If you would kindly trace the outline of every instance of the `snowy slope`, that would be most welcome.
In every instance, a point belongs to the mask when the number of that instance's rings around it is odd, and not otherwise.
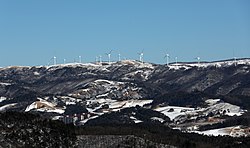
[[[250,92],[249,81],[250,59],[237,59],[236,61],[230,60],[210,62],[174,63],[168,65],[164,65],[141,62],[134,60],[124,60],[119,62],[87,63],[72,63],[47,66],[35,66],[31,67],[25,66],[13,66],[4,68],[0,68],[0,109],[3,111],[12,109],[29,112],[36,111],[49,116],[54,116],[54,119],[59,119],[65,116],[77,113],[82,114],[87,114],[82,123],[107,113],[118,112],[123,109],[138,106],[148,108],[161,113],[169,117],[173,122],[174,126],[185,127],[196,122],[200,124],[207,121],[210,116],[219,122],[223,116],[241,116],[245,111],[239,106],[224,102],[219,99],[206,99],[212,97],[216,98],[221,96],[225,99],[228,96],[243,96],[250,97]],[[162,104],[174,104],[173,98],[179,99],[182,107],[178,106],[162,106]],[[128,117],[136,122],[140,122],[137,117],[130,115]],[[161,118],[153,116],[151,119],[163,123]],[[190,102],[181,99],[189,95]],[[202,96],[200,99],[195,97],[201,97],[196,95],[197,90]],[[184,106],[194,106],[197,108],[190,108]]]
[[[17,103],[10,103],[12,104],[8,104],[0,107],[0,112],[6,111],[11,108],[17,105]]]
[[[220,102],[220,99],[209,99],[205,102],[207,102],[209,106],[205,108],[196,108],[198,109],[185,107],[172,106],[168,106],[158,107],[153,110],[155,110],[160,112],[164,114],[170,118],[172,120],[184,120],[188,117],[192,119],[196,119],[198,117],[205,116],[203,117],[207,116],[212,113],[217,116],[227,115],[230,116],[240,116],[247,111],[242,109],[238,106],[223,102]]]
[[[194,111],[194,108],[181,107],[175,106],[167,106],[163,107],[158,107],[154,110],[160,112],[164,114],[170,118],[172,120],[181,115],[185,115],[189,112]]]
[[[211,66],[219,68],[222,67],[226,67],[238,65],[250,65],[250,59],[236,59],[236,62],[233,58],[232,60],[219,61],[209,62],[203,62],[197,63],[199,62],[193,63],[176,63],[178,64],[174,63],[173,63],[168,66],[172,69],[181,69],[181,68],[185,69],[189,69],[193,67],[199,67],[204,68],[211,67]]]
[[[216,129],[204,131],[195,131],[193,132],[197,133],[210,136],[223,136],[225,135],[235,137],[239,137],[243,136],[243,137],[248,135],[248,130],[250,129],[246,128],[242,128],[241,126],[231,126],[233,127],[229,127]]]
[[[56,104],[54,104],[43,99],[39,98],[38,97],[39,101],[34,102],[28,106],[27,107],[25,110],[25,112],[27,112],[33,110],[39,111],[42,112],[52,112],[56,113],[63,114],[65,110],[62,108],[60,108],[56,107]]]

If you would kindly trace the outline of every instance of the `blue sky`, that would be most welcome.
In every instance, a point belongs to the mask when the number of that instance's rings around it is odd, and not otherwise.
[[[80,56],[82,56],[82,62],[89,62],[94,61],[96,56],[102,55],[104,60],[108,60],[104,53],[114,50],[111,59],[116,61],[120,52],[123,58],[132,59],[139,59],[137,53],[144,49],[144,60],[155,63],[164,63],[163,57],[167,49],[171,57],[172,62],[177,55],[180,61],[194,61],[195,57],[200,56],[202,60],[208,61],[232,58],[233,56],[240,57],[250,57],[250,0],[134,0],[77,0],[71,1],[67,0],[42,0],[38,1],[32,0],[0,0],[0,66],[19,65],[45,65],[54,55],[61,64],[65,58],[68,62],[72,62]]]

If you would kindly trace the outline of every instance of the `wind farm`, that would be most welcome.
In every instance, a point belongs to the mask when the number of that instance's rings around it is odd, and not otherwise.
[[[113,63],[125,61],[137,61],[141,63],[141,64],[152,63],[154,62],[152,62],[144,59],[145,53],[144,55],[145,50],[144,49],[139,52],[136,54],[140,57],[138,59],[136,58],[133,59],[133,58],[122,57],[121,51],[118,52],[118,50],[108,50],[110,51],[104,54],[100,54],[94,57],[95,60],[93,61],[84,61],[82,60],[82,56],[78,56],[78,60],[71,60],[67,58],[68,59],[66,62],[66,58],[53,56],[49,61],[47,65],[51,65],[72,64],[84,64],[91,63],[101,65],[109,64],[109,65]],[[195,65],[198,67],[200,67],[205,64],[211,62],[213,63],[213,61],[209,61],[201,60],[201,58],[202,57],[198,56],[194,58],[193,57],[194,61],[184,61],[179,58],[176,56],[173,58],[171,58],[170,53],[166,51],[163,57],[161,64],[169,66],[174,65],[176,66],[191,63],[196,63]],[[234,55],[233,57],[229,57],[226,59],[221,59],[221,62],[222,61],[226,61],[232,59],[233,59],[233,63],[236,67],[238,63],[237,60],[237,59]],[[57,61],[59,61],[64,61],[61,63]],[[117,57],[117,59],[115,58],[111,58],[113,57]],[[214,60],[216,61],[220,61],[220,60]],[[241,59],[245,59],[243,58],[238,58]],[[86,53],[85,54],[87,57]]]
[[[187,148],[250,148],[250,18],[250,0],[212,0],[206,1],[188,0],[172,1],[168,0],[152,1],[137,1],[132,0],[120,1],[115,0],[101,1],[70,1],[66,0],[38,1],[2,0],[0,4],[0,131],[0,148],[37,147],[55,148],[59,147],[66,148]]]

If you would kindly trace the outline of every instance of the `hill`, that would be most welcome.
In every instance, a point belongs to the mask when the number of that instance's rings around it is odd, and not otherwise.
[[[224,125],[230,125],[230,132],[223,133],[231,136],[244,135],[248,135],[247,129],[249,126],[249,122],[233,122],[236,124],[223,124],[237,120],[241,120],[235,117],[242,117],[242,120],[248,121],[248,111],[250,108],[250,59],[238,59],[237,61],[229,60],[211,62],[191,63],[172,63],[169,65],[163,65],[148,63],[143,63],[132,60],[126,60],[118,62],[105,63],[77,63],[46,66],[13,66],[0,69],[0,112],[13,111],[37,113],[44,117],[63,121],[66,123],[74,123],[75,125],[108,124],[141,123],[159,123],[172,128],[180,129],[181,131],[202,132],[201,129],[209,130],[215,128],[210,124],[221,124],[216,126],[222,128],[227,127]],[[239,125],[240,132],[234,132]]]

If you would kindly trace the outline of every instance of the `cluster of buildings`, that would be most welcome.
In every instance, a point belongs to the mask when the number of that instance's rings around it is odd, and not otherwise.
[[[65,124],[69,124],[73,123],[74,125],[78,125],[80,121],[90,118],[92,116],[94,116],[90,113],[81,113],[77,114],[69,115],[64,115],[61,119]]]
[[[230,136],[235,137],[241,137],[241,136],[245,137],[250,135],[250,128],[248,127],[244,127],[236,126],[238,127],[234,127],[228,132],[230,132]]]

